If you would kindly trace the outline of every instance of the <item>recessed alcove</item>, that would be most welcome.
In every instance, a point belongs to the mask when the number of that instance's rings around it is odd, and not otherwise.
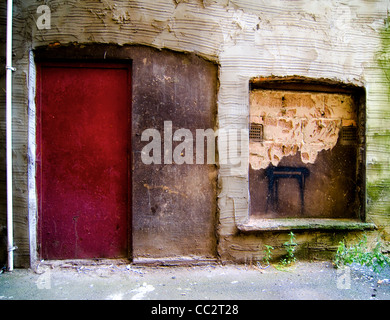
[[[365,183],[364,179],[365,163],[365,92],[363,88],[330,81],[294,77],[280,78],[253,78],[250,84],[250,128],[261,128],[261,139],[252,134],[249,140],[249,180],[250,202],[250,219],[274,219],[297,218],[326,219],[348,219],[365,222]]]

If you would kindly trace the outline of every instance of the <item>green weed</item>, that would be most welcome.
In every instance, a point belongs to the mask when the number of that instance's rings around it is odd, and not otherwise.
[[[267,245],[265,245],[264,255],[263,260],[264,262],[267,266],[270,265],[270,261],[272,260],[272,250],[275,249],[271,246]]]
[[[372,251],[368,250],[367,241],[367,236],[363,234],[363,236],[358,243],[349,247],[346,246],[344,241],[339,242],[339,245],[335,257],[333,261],[336,268],[338,268],[344,265],[355,263],[369,267],[372,267],[373,270],[378,273],[387,265],[390,266],[390,257],[382,253],[382,244],[378,241]]]
[[[281,264],[284,266],[286,266],[290,265],[294,262],[296,261],[295,254],[295,252],[297,244],[295,241],[296,240],[295,236],[293,232],[290,232],[289,235],[290,236],[289,240],[284,243],[283,245],[285,248],[287,252],[287,255],[281,260]]]

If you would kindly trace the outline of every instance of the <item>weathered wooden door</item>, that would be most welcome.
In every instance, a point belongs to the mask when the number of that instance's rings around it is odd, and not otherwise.
[[[130,69],[128,65],[112,64],[72,63],[40,63],[37,69],[37,180],[39,206],[38,227],[40,257],[46,259],[101,258],[128,257],[130,246],[130,160],[130,106],[131,102]]]

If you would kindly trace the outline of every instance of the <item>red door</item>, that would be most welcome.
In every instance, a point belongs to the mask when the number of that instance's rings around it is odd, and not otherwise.
[[[130,135],[130,69],[127,65],[78,63],[66,64],[43,63],[38,65],[37,80],[37,179],[39,206],[38,226],[41,258],[47,259],[96,258],[128,257],[130,245],[129,191],[130,187],[129,151]]]

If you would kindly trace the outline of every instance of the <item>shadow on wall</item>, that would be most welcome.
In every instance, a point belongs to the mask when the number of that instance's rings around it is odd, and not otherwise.
[[[261,218],[284,218],[289,217],[322,218],[357,218],[356,187],[356,182],[353,178],[356,174],[356,151],[352,148],[345,147],[339,144],[331,150],[323,150],[318,155],[315,164],[304,164],[301,160],[300,151],[294,156],[289,156],[282,159],[278,167],[294,167],[303,169],[310,173],[305,178],[304,185],[300,185],[299,180],[291,177],[279,179],[277,187],[272,190],[276,194],[270,194],[269,179],[267,175],[267,169],[254,170],[250,167],[249,174],[251,197],[251,215]]]

